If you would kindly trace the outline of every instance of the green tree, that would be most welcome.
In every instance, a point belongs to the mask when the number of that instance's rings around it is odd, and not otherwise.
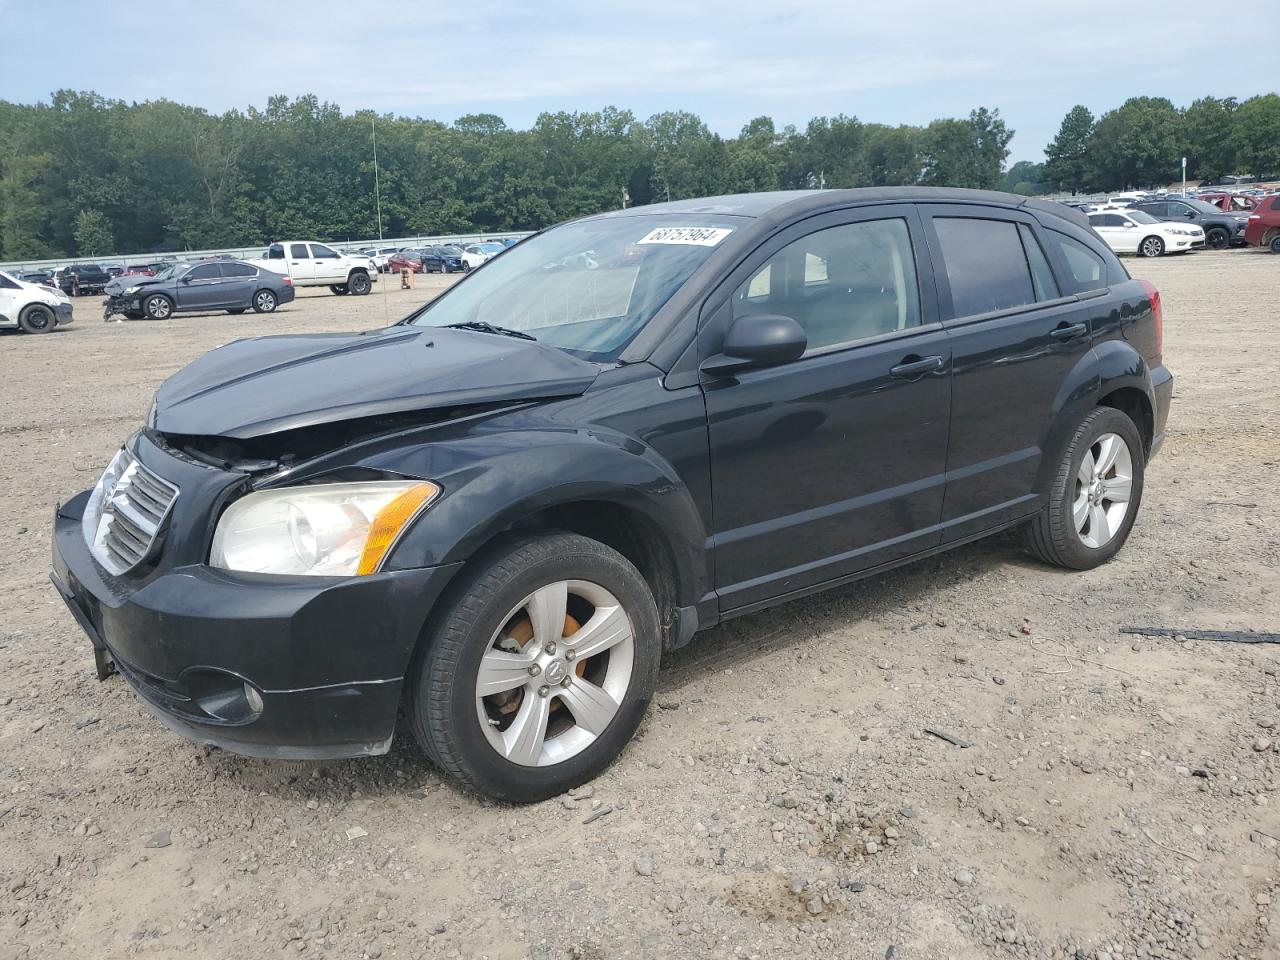
[[[1045,149],[1044,177],[1058,187],[1075,193],[1084,187],[1086,182],[1086,153],[1094,128],[1094,117],[1087,107],[1077,104],[1066,115],[1055,138]]]
[[[85,209],[78,212],[75,219],[74,235],[78,254],[87,257],[93,257],[105,255],[115,251],[110,222],[104,214],[97,210]]]
[[[1240,169],[1261,176],[1280,176],[1280,95],[1271,93],[1250,98],[1241,103],[1235,114],[1235,130],[1234,141],[1237,146]]]
[[[1236,134],[1236,113],[1239,106],[1234,98],[1204,97],[1193,102],[1185,111],[1182,119],[1184,151],[1188,159],[1188,178],[1211,180],[1236,171],[1239,143]]]
[[[992,189],[999,185],[1004,164],[1013,132],[1006,127],[997,110],[989,111],[985,107],[972,111],[967,120],[951,119],[936,120],[923,132],[921,153],[922,169],[921,182],[927,185]]]
[[[1086,152],[1086,176],[1090,185],[1101,190],[1147,187],[1171,183],[1180,171],[1181,116],[1171,102],[1164,98],[1136,97],[1128,100],[1120,107],[1103,115],[1095,127]]]
[[[1036,163],[1029,161],[1019,161],[1011,166],[1004,174],[1000,188],[1005,191],[1027,196],[1035,196],[1049,191],[1046,181],[1045,164]]]

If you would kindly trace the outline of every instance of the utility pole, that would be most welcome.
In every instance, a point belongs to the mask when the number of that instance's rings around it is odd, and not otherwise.
[[[1186,180],[1187,159],[1184,155],[1181,159],[1182,189],[1183,198],[1185,198],[1187,189]]]
[[[383,239],[383,226],[381,218],[380,205],[380,187],[378,165],[376,149],[376,115],[371,118],[371,126],[373,149],[373,160],[375,176],[375,198],[378,232],[378,237],[380,241]]]

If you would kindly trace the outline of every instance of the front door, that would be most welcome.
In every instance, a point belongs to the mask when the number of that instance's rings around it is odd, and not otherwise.
[[[341,261],[340,254],[325,245],[317,243],[310,244],[313,259],[312,264],[316,280],[332,284],[345,283],[347,278],[341,267]]]
[[[307,283],[313,281],[316,276],[316,269],[307,243],[289,243],[286,249],[290,275],[295,283]]]
[[[1064,235],[1042,227],[1028,214],[992,207],[921,204],[935,264],[943,319],[950,335],[955,365],[952,400],[952,425],[947,466],[948,480],[943,514],[944,542],[963,539],[1032,513],[1039,506],[1038,476],[1056,411],[1071,398],[1063,396],[1064,385],[1091,347],[1089,294],[1105,287],[1105,266],[1100,257]],[[1069,256],[1086,258],[1076,268],[1103,281],[1095,291],[1088,291],[1050,266],[1051,257],[1063,273]],[[1056,238],[1074,245],[1069,255],[1057,249]]]
[[[700,336],[704,354],[715,353],[733,320],[752,313],[781,314],[796,320],[809,336],[806,354],[791,363],[724,376],[704,376],[712,475],[715,579],[722,610],[748,607],[916,553],[938,544],[949,421],[951,356],[947,335],[938,322],[930,272],[916,212],[909,204],[823,215],[784,230],[737,269],[708,303]]]
[[[1140,233],[1128,219],[1118,214],[1097,213],[1089,215],[1090,225],[1104,240],[1112,250],[1118,253],[1133,253],[1137,250]]]
[[[224,292],[219,262],[198,264],[181,277],[177,285],[178,306],[183,310],[201,310],[216,309],[224,305]]]

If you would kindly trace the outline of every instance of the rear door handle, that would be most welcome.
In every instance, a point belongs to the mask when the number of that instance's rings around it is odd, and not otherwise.
[[[1068,340],[1085,334],[1088,330],[1087,324],[1081,322],[1073,324],[1062,324],[1050,331],[1050,336],[1056,339],[1063,340]]]
[[[900,364],[891,368],[890,373],[892,377],[899,379],[911,379],[933,371],[940,370],[944,365],[944,359],[940,356],[934,356],[920,357],[919,355],[911,354],[904,358]]]

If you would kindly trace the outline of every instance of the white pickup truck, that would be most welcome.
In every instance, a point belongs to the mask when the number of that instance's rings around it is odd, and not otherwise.
[[[290,277],[295,287],[328,286],[335,295],[367,295],[378,278],[378,271],[372,259],[362,254],[344,255],[321,243],[310,241],[286,241],[271,244],[261,259],[246,261],[262,268]]]

